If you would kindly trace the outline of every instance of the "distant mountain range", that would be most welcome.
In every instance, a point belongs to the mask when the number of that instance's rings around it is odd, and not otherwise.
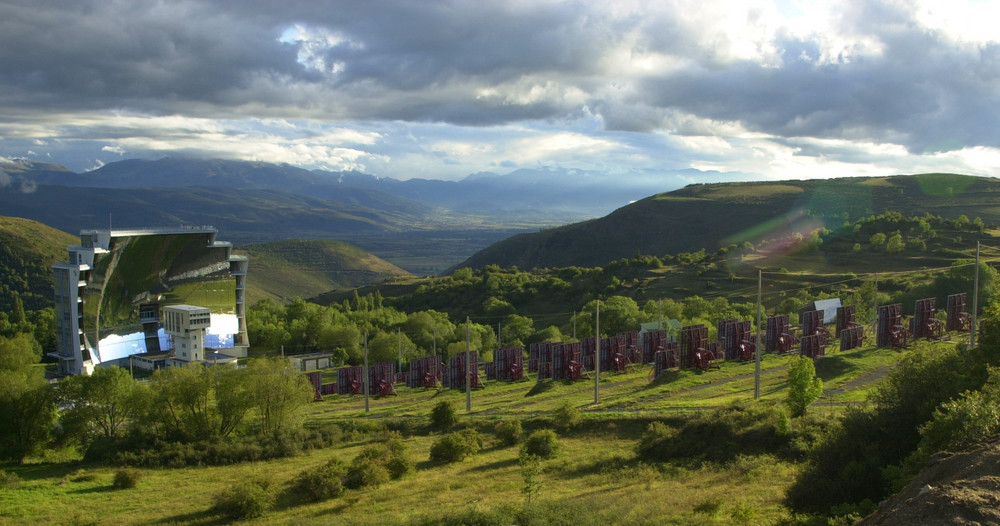
[[[409,266],[411,272],[436,273],[467,258],[494,241],[516,234],[597,217],[649,195],[680,186],[697,172],[681,172],[655,177],[617,178],[601,174],[553,169],[522,169],[503,175],[486,172],[471,175],[462,181],[413,179],[402,181],[362,173],[308,170],[285,164],[237,161],[166,158],[157,160],[122,160],[85,173],[76,173],[56,164],[21,159],[0,161],[0,214],[35,220],[71,234],[88,228],[160,226],[177,224],[212,225],[220,229],[220,238],[239,244],[295,239],[344,240]],[[419,263],[407,258],[409,248],[421,252]]]
[[[392,209],[403,213],[496,215],[498,221],[503,222],[509,217],[530,217],[560,224],[589,217],[597,217],[646,196],[680,187],[702,172],[691,170],[656,176],[615,177],[597,173],[549,168],[517,170],[504,175],[488,172],[473,174],[460,181],[413,179],[403,181],[357,172],[338,172],[304,169],[285,164],[238,161],[165,158],[157,160],[125,160],[108,164],[93,171],[77,174],[59,165],[26,160],[0,164],[15,187],[42,185],[116,189],[127,188],[165,188],[208,187],[247,190],[279,191],[381,210]]]

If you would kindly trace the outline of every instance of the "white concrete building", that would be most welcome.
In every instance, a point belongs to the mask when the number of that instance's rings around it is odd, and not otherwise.
[[[174,361],[190,363],[203,361],[205,356],[204,342],[206,329],[211,325],[211,313],[208,308],[189,305],[175,305],[162,308],[164,330],[173,344]]]

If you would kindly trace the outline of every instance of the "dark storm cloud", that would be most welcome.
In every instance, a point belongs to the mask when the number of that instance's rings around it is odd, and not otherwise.
[[[839,32],[873,41],[877,50],[847,48],[831,59],[820,35],[779,33],[772,41],[778,62],[728,56],[703,36],[703,27],[674,4],[617,8],[604,2],[334,1],[208,1],[137,2],[104,0],[48,2],[0,1],[0,105],[25,111],[94,111],[124,109],[142,113],[233,119],[260,117],[442,122],[463,125],[492,125],[534,120],[556,122],[596,115],[608,130],[646,132],[664,130],[681,135],[707,133],[696,119],[740,124],[746,130],[784,137],[819,137],[901,144],[916,152],[939,151],[978,145],[999,146],[1000,46],[961,44],[914,22],[911,5],[883,2],[845,2],[836,24]],[[630,57],[655,56],[677,58],[674,67],[640,73],[621,67]],[[287,33],[298,25],[301,35]]]
[[[943,151],[973,145],[1000,146],[1000,135],[994,133],[1000,122],[1000,47],[996,44],[978,45],[957,45],[946,36],[915,25],[903,5],[891,10],[888,6],[858,2],[859,9],[845,14],[845,22],[856,30],[869,31],[881,40],[882,53],[847,55],[833,61],[822,61],[816,42],[786,35],[775,42],[781,53],[781,64],[775,68],[746,60],[721,67],[692,68],[669,76],[645,79],[639,91],[648,95],[646,102],[656,107],[675,108],[706,118],[742,122],[748,129],[784,137],[814,137],[880,141],[902,144],[914,152]]]
[[[384,2],[171,2],[151,4],[140,2],[69,1],[64,3],[8,2],[0,5],[0,98],[6,105],[95,109],[124,107],[152,111],[218,116],[224,114],[314,114],[318,116],[466,122],[498,122],[558,115],[572,108],[548,101],[512,105],[479,97],[478,90],[534,73],[556,78],[565,73],[598,75],[593,60],[618,31],[568,6],[507,8],[505,3],[482,5],[476,3]],[[283,30],[295,24],[343,36],[349,42],[314,51],[326,63],[344,62],[343,72],[316,71],[296,61],[299,45],[277,41]]]

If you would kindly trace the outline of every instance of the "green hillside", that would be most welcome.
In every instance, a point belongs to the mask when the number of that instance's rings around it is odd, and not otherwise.
[[[1000,179],[950,174],[921,174],[923,175],[795,181],[691,185],[675,191],[652,196],[617,210],[603,218],[515,236],[475,254],[460,266],[477,268],[492,264],[523,269],[574,266],[602,266],[612,261],[641,254],[661,255],[717,249],[746,241],[755,243],[796,233],[807,235],[817,228],[836,229],[844,223],[891,210],[907,216],[930,214],[953,219],[963,215],[970,218],[979,217],[988,224],[1000,223]]]
[[[79,243],[79,238],[37,222],[21,218],[0,216],[0,309],[8,310],[12,307],[15,294],[21,296],[24,307],[29,310],[35,310],[51,306],[53,299],[52,264],[59,261],[65,261],[67,257],[66,246]]]
[[[319,240],[304,240],[298,239],[246,245],[237,250],[250,256],[250,271],[248,275],[248,301],[251,305],[264,298],[286,301],[301,297],[309,297],[335,289],[350,289],[391,279],[410,276],[406,271],[346,242]]]

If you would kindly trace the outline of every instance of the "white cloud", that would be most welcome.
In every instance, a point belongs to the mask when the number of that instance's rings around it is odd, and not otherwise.
[[[113,153],[121,156],[125,155],[126,151],[120,146],[115,146],[105,146],[101,148],[101,152],[102,151]]]

